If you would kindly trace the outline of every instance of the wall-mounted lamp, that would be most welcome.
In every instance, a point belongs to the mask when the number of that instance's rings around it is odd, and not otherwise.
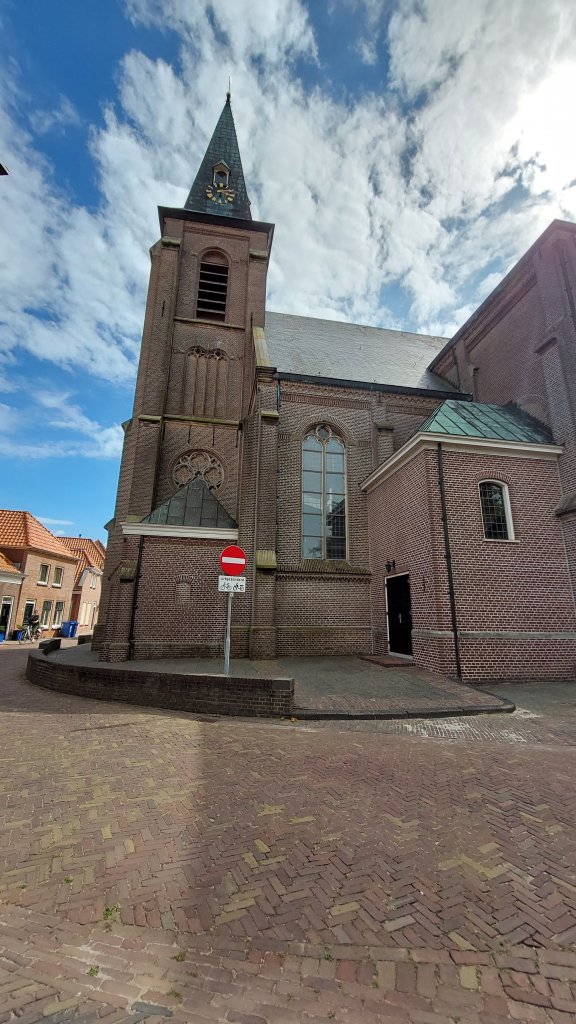
[[[391,561],[387,561],[385,564],[386,573],[390,573],[394,571],[396,567],[395,565],[395,561],[393,560]]]

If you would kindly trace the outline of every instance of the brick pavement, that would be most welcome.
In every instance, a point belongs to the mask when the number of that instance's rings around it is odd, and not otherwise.
[[[293,1024],[324,1020],[418,1024],[497,1024],[501,1021],[576,1022],[576,881],[575,832],[576,705],[568,698],[560,711],[435,722],[276,724],[209,719],[97,702],[38,690],[22,678],[26,652],[0,651],[0,1022],[151,1021]]]

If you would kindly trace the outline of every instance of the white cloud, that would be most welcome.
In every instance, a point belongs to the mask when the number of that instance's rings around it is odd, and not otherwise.
[[[306,89],[301,69],[318,65],[319,47],[303,0],[238,0],[233,6],[201,0],[126,0],[125,9],[134,22],[177,32],[181,38],[179,61],[174,67],[134,50],[125,55],[117,71],[118,95],[109,94],[101,123],[92,127],[89,143],[102,198],[95,212],[74,204],[58,187],[53,169],[39,154],[33,138],[22,129],[14,71],[7,70],[0,98],[0,142],[12,172],[0,188],[0,220],[11,245],[0,252],[0,282],[3,298],[0,337],[8,372],[15,353],[24,349],[62,367],[73,366],[112,381],[130,381],[134,374],[149,270],[148,249],[157,237],[156,205],[182,205],[222,106],[229,73],[241,151],[254,215],[277,224],[269,284],[269,307],[312,315],[398,326],[398,313],[382,306],[381,290],[402,289],[411,311],[401,326],[441,334],[454,330],[500,276],[520,255],[554,216],[576,217],[576,136],[567,129],[567,99],[576,92],[576,9],[570,0],[550,0],[546,5],[527,0],[410,0],[391,6],[388,0],[340,0],[353,10],[358,32],[351,43],[365,62],[384,60],[387,45],[392,89],[385,97],[365,92],[356,100],[336,101],[328,86]],[[75,400],[59,418],[44,404],[58,430],[79,433],[73,444],[104,456],[118,451],[121,428],[92,422]],[[74,122],[73,96],[52,112],[51,130]],[[50,116],[37,112],[35,124],[45,128]]]
[[[30,120],[32,127],[36,134],[40,135],[48,133],[55,130],[61,133],[67,126],[79,126],[81,122],[78,112],[68,97],[64,96],[60,96],[58,104],[54,108],[47,110],[37,110],[33,112]]]
[[[37,459],[76,456],[100,459],[119,458],[122,449],[123,433],[121,425],[104,426],[86,416],[78,405],[71,400],[71,394],[41,386],[31,395],[25,394],[20,396],[20,407],[0,403],[0,455]]]
[[[65,519],[56,519],[44,516],[38,515],[35,517],[42,523],[47,526],[60,525],[58,526],[70,525],[74,525],[74,521],[70,521]],[[63,531],[57,531],[62,535]]]

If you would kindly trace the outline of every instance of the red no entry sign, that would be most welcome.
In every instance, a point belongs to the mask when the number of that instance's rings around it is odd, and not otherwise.
[[[239,575],[243,573],[246,566],[246,556],[244,551],[239,547],[234,545],[230,545],[223,550],[220,556],[220,564],[224,573],[228,575]]]

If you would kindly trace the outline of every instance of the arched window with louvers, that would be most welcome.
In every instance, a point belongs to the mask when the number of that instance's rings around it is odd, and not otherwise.
[[[229,266],[226,257],[218,251],[208,251],[201,258],[199,273],[196,312],[197,318],[206,320],[225,321],[228,289]]]

